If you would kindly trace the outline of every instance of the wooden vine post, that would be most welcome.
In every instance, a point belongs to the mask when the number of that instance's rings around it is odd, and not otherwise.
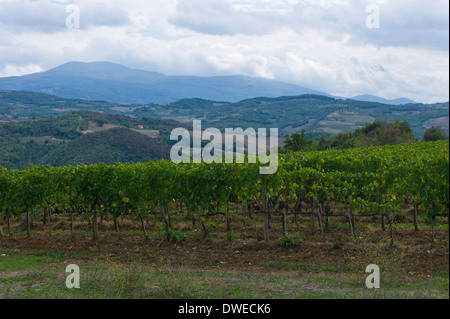
[[[286,207],[285,207],[282,212],[282,231],[284,236],[288,235],[287,234],[286,220],[286,216],[288,208]]]
[[[146,240],[148,239],[144,219],[142,215],[139,215],[139,217],[141,225],[141,229],[143,233],[144,239]]]
[[[229,208],[229,203],[227,200],[225,211],[225,219],[226,223],[227,239],[228,241],[232,241],[231,224],[230,225]]]
[[[386,216],[386,217],[388,221],[390,228],[390,234],[391,238],[390,247],[393,248],[395,247],[394,233],[393,228],[393,223],[391,218],[388,213]]]
[[[13,235],[11,225],[11,217],[8,216],[7,220],[7,224],[9,236],[12,236]]]
[[[253,202],[251,202],[250,210],[254,223],[254,229],[255,235],[257,240],[260,241],[260,236],[257,227],[257,219],[255,211],[255,207]]]
[[[267,183],[265,178],[262,178],[262,204],[263,208],[264,224],[264,241],[268,242],[269,240],[269,216],[267,204]]]
[[[70,214],[71,222],[70,226],[71,230],[71,235],[74,236],[74,214],[72,211]]]
[[[27,210],[26,215],[26,225],[27,237],[30,238],[31,236],[31,223],[30,210]]]
[[[321,232],[322,236],[326,235],[324,233],[324,229],[322,221],[322,205],[319,205],[318,214],[317,214],[320,230],[321,228]]]
[[[95,211],[93,215],[93,240],[95,243],[98,239],[98,225],[97,212]]]
[[[417,232],[419,231],[418,222],[418,204],[416,200],[413,201],[414,209],[414,223],[415,231]]]

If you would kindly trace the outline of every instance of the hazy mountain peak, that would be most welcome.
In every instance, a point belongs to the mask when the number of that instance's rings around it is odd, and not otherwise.
[[[46,72],[63,71],[78,71],[81,69],[110,69],[125,70],[129,70],[131,69],[127,67],[122,65],[110,62],[102,61],[94,62],[90,62],[70,61],[72,62],[68,62],[56,67],[49,70]]]
[[[87,62],[72,61],[64,64],[47,71],[19,77],[0,78],[0,89],[22,91],[42,92],[68,98],[91,100],[101,100],[118,103],[145,104],[151,103],[166,104],[186,98],[198,98],[215,101],[234,102],[257,97],[263,97],[274,98],[282,96],[297,96],[305,94],[312,94],[332,97],[329,94],[296,85],[273,80],[239,75],[207,77],[189,76],[166,76],[160,73],[134,69],[118,64],[104,61],[96,62]],[[372,101],[388,104],[406,104],[415,102],[407,99],[389,100],[368,95],[352,98],[357,100]]]
[[[143,81],[151,81],[164,76],[159,73],[133,69],[127,67],[116,63],[102,61],[98,62],[84,62],[72,61],[64,64],[42,73],[49,74],[56,74],[78,76],[100,79],[109,80],[132,81],[140,82]]]
[[[416,104],[417,102],[404,97],[399,98],[395,99],[391,99],[391,100],[376,96],[372,95],[361,95],[351,98],[351,99],[360,101],[375,102],[376,102],[384,104],[397,105]]]

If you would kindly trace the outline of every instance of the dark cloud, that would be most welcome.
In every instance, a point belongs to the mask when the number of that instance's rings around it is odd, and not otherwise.
[[[449,2],[438,0],[429,1],[411,0],[397,0],[383,3],[379,5],[380,11],[380,28],[376,29],[360,28],[354,23],[351,31],[352,37],[351,42],[357,44],[372,44],[378,46],[397,46],[448,51],[449,47]]]
[[[279,21],[277,22],[281,17],[275,14],[269,12],[263,13],[258,13],[246,12],[233,9],[231,5],[228,1],[192,0],[187,1],[183,0],[178,0],[177,9],[175,14],[169,17],[169,22],[176,26],[189,29],[200,33],[212,35],[224,35],[247,34],[257,35],[271,32],[277,24],[280,25]]]
[[[242,10],[231,0],[212,1],[208,0],[178,0],[176,13],[169,17],[169,22],[178,27],[209,35],[261,35],[271,33],[282,28],[290,29],[300,34],[310,29],[321,31],[331,39],[339,39],[347,35],[350,36],[350,42],[356,45],[397,46],[418,47],[442,50],[448,50],[449,44],[449,19],[448,12],[449,2],[438,0],[429,1],[417,0],[407,0],[386,1],[379,5],[381,25],[380,29],[369,29],[366,25],[366,20],[370,13],[366,12],[367,7],[372,1],[355,0],[343,2],[320,3],[316,1],[300,1],[294,4],[290,4],[282,1],[273,1],[273,7],[262,7],[256,1],[250,10]]]

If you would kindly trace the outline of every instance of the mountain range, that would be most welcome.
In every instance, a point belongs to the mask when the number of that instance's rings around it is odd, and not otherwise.
[[[233,102],[260,97],[266,97],[273,98],[283,96],[297,96],[307,94],[312,94],[338,98],[327,93],[295,85],[273,80],[238,75],[209,77],[187,76],[167,76],[160,73],[133,69],[121,65],[108,62],[70,62],[44,72],[20,76],[0,78],[0,89],[7,90],[40,92],[66,98],[99,101],[106,101],[114,103],[141,104],[166,104],[175,102],[182,99],[197,98],[214,101]],[[362,95],[351,99],[357,100],[382,103],[394,105],[416,103],[406,98],[387,100],[380,97],[369,95]]]

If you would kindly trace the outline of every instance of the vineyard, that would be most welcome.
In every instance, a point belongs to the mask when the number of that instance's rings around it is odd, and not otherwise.
[[[433,226],[437,216],[449,218],[449,145],[447,141],[317,152],[280,154],[278,171],[272,175],[259,175],[260,164],[175,164],[169,161],[150,162],[134,164],[96,165],[69,167],[31,166],[25,170],[8,170],[0,168],[0,217],[7,229],[0,228],[0,236],[12,234],[11,223],[19,218],[24,220],[28,237],[32,235],[32,220],[39,218],[50,220],[50,216],[56,214],[70,218],[70,228],[73,235],[75,220],[81,218],[88,221],[92,229],[93,240],[97,240],[99,235],[98,220],[107,217],[113,219],[116,231],[120,234],[120,221],[125,217],[139,220],[144,238],[148,237],[147,222],[151,215],[163,237],[169,242],[179,235],[171,215],[181,213],[195,225],[200,225],[202,240],[209,235],[208,219],[214,216],[222,216],[227,238],[231,240],[233,215],[238,211],[252,218],[257,236],[257,218],[262,216],[263,222],[261,239],[270,240],[273,229],[272,220],[277,216],[281,221],[280,231],[284,234],[290,233],[285,219],[308,215],[324,236],[329,222],[338,217],[346,221],[350,233],[356,237],[357,218],[373,216],[379,218],[381,227],[390,229],[391,245],[396,243],[392,225],[394,215],[402,211],[401,207],[411,207],[416,231],[418,218],[428,219]]]

